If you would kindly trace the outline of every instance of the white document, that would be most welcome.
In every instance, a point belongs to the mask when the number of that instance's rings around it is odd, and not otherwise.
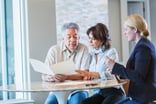
[[[54,64],[51,66],[50,67],[45,64],[42,62],[38,60],[34,59],[30,59],[30,62],[34,70],[41,73],[46,74],[52,75],[57,74],[72,74],[76,73],[75,70],[75,65],[73,61],[72,60],[60,62],[61,63]]]

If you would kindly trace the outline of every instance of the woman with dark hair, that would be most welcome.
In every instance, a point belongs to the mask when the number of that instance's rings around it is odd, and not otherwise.
[[[87,33],[89,40],[90,45],[92,49],[90,53],[92,57],[88,73],[87,71],[77,71],[81,74],[85,74],[84,77],[85,80],[91,80],[96,78],[100,78],[104,80],[109,80],[114,78],[108,70],[107,71],[105,56],[109,56],[110,57],[114,60],[119,61],[117,52],[115,48],[111,48],[109,32],[107,28],[104,24],[100,23],[98,23],[94,26],[90,27],[87,31]],[[83,104],[114,104],[119,100],[123,99],[125,96],[124,92],[122,91],[121,87],[114,87],[110,88],[100,89],[95,89],[94,92],[93,96],[92,96],[88,98],[83,101]]]

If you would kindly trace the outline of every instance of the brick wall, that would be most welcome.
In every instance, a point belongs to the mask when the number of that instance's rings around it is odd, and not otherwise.
[[[107,25],[108,27],[108,9],[107,0],[56,0],[56,14],[57,32],[57,42],[59,43],[61,35],[61,27],[64,23],[71,22],[76,22],[80,27],[80,34],[79,32],[81,39],[80,41],[86,44],[88,44],[88,38],[87,40],[86,30],[91,26],[99,22],[101,22]]]

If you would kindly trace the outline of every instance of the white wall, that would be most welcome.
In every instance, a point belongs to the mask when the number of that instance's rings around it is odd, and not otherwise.
[[[120,17],[121,19],[120,12],[120,0],[108,0],[108,13],[109,17],[108,15],[109,31],[111,36],[112,42],[112,47],[115,47],[117,50],[119,54],[120,58],[121,61],[122,58],[122,53],[121,49],[122,51],[121,43],[122,45],[121,32],[121,26]]]
[[[109,20],[109,27],[110,27],[109,29],[112,41],[112,47],[115,47],[116,48],[118,53],[119,53],[120,63],[121,61],[124,65],[125,64],[127,60],[129,55],[129,51],[128,42],[126,38],[126,37],[123,36],[123,32],[122,31],[123,27],[122,24],[123,26],[123,21],[127,15],[127,3],[126,5],[127,1],[125,0],[108,0],[108,10],[109,18],[108,16]]]
[[[56,24],[55,19],[56,21],[55,10],[55,0],[28,0],[28,12],[29,36],[30,58],[31,56],[31,58],[40,59],[38,60],[44,61],[44,60],[46,56],[47,52],[51,45],[56,44]],[[48,93],[42,92],[38,92],[36,93],[32,93],[32,99],[34,99],[36,103],[34,104],[43,104],[44,101],[47,96]],[[38,73],[33,71],[31,67],[31,81],[41,81],[41,74]]]
[[[155,7],[156,3],[156,0],[150,0],[150,15],[151,19],[150,17],[151,21],[150,19],[151,23],[151,39],[154,43],[156,47],[156,5]]]

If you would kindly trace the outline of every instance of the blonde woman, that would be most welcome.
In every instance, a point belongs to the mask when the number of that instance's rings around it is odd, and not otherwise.
[[[128,92],[128,96],[129,96],[133,99],[126,102],[126,101],[121,102],[120,104],[150,104],[148,103],[156,99],[156,51],[155,47],[147,37],[149,36],[149,33],[146,22],[142,16],[135,14],[128,16],[124,23],[124,31],[125,35],[130,42],[135,42],[136,44],[133,51],[130,56],[126,66],[125,68],[123,65],[117,63],[113,60],[108,57],[107,58],[107,65],[110,70],[112,70],[112,73],[128,79],[130,80],[130,84]]]

